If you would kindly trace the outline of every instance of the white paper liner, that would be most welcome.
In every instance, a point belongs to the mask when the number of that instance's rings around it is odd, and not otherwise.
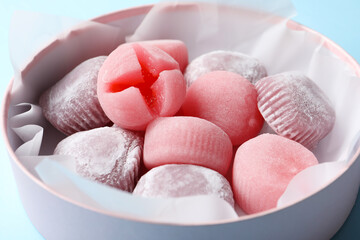
[[[264,10],[269,4],[247,5],[242,2],[224,1],[234,7],[222,7],[210,4],[193,4],[163,3],[155,5],[139,26],[133,35],[127,37],[128,41],[171,38],[184,41],[188,47],[190,60],[206,52],[219,49],[237,51],[256,57],[266,66],[269,75],[285,71],[297,70],[302,71],[317,83],[331,99],[337,115],[335,126],[332,132],[322,141],[314,152],[321,164],[307,169],[296,176],[289,185],[283,196],[279,199],[278,207],[285,206],[312,194],[348,167],[347,161],[351,159],[359,147],[360,131],[360,108],[354,108],[354,103],[360,102],[360,80],[349,66],[326,48],[321,37],[305,31],[292,30],[287,27],[287,21],[276,16],[290,17],[294,12],[289,1],[279,0],[267,15],[252,10]],[[65,136],[46,123],[37,104],[37,98],[41,92],[63,76],[81,61],[94,56],[107,54],[125,39],[125,35],[129,30],[121,20],[108,25],[91,22],[83,22],[69,30],[67,26],[76,24],[80,21],[63,20],[59,17],[39,15],[31,13],[16,15],[10,34],[10,42],[17,38],[28,39],[26,34],[31,34],[35,48],[29,48],[21,54],[21,44],[14,41],[10,48],[15,74],[9,116],[9,137],[19,159],[29,171],[60,194],[94,208],[124,216],[134,216],[145,219],[181,223],[194,223],[209,222],[222,219],[238,218],[233,209],[223,200],[208,196],[161,200],[150,200],[137,197],[87,180],[77,176],[70,171],[73,166],[71,158],[62,156],[50,156],[57,142]],[[47,56],[36,65],[29,67],[29,63],[44,43],[50,43],[53,39],[60,46],[42,54]],[[49,34],[45,42],[42,36],[49,28],[55,33],[63,33],[60,35]],[[41,19],[29,28],[27,19]],[[43,22],[54,23],[54,28],[41,26]],[[237,6],[245,6],[245,10],[237,9]],[[25,33],[21,29],[33,29]],[[244,214],[237,208],[239,216]],[[59,65],[65,61],[65,66]]]
[[[293,178],[289,184],[286,190],[283,194],[279,199],[277,205],[279,207],[286,206],[295,202],[302,198],[311,194],[317,189],[320,189],[330,182],[336,176],[339,174],[339,171],[345,171],[347,163],[343,161],[337,162],[327,162],[317,165],[308,168],[302,171]]]
[[[119,214],[125,217],[128,216],[130,219],[135,217],[151,221],[178,223],[190,222],[193,223],[199,223],[224,219],[232,219],[237,218],[237,214],[229,204],[216,196],[207,196],[187,197],[168,199],[149,199],[133,195],[129,193],[116,190],[110,187],[87,180],[69,171],[57,162],[45,158],[36,168],[42,180],[55,189],[61,194],[67,197],[102,211],[114,214]]]

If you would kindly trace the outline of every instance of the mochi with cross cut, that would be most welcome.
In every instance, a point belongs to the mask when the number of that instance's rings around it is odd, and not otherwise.
[[[144,46],[151,46],[156,47],[164,51],[172,57],[178,62],[180,70],[184,72],[188,64],[188,51],[186,46],[185,43],[179,40],[173,39],[161,39],[157,40],[153,40],[139,41],[137,43]]]
[[[186,91],[185,80],[179,68],[179,64],[168,54],[159,48],[151,46],[134,43],[121,45],[110,54],[100,69],[98,79],[97,90],[99,101],[104,111],[111,121],[117,125],[124,128],[134,130],[144,130],[149,122],[160,116],[172,116],[179,110],[184,100]]]

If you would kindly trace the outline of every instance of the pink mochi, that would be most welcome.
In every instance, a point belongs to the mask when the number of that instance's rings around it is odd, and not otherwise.
[[[166,164],[193,164],[209,168],[214,170],[225,176],[230,166],[232,159],[232,146],[231,141],[226,133],[220,128],[214,124],[206,120],[194,117],[182,117],[170,117],[158,118],[151,122],[148,126],[145,133],[144,148],[143,158],[145,167],[149,169]]]
[[[139,44],[143,46],[151,46],[156,47],[164,51],[176,60],[178,63],[181,71],[184,72],[188,64],[188,51],[186,46],[183,42],[179,40],[167,39],[162,39],[160,40],[154,40],[142,41],[136,42]]]
[[[255,86],[258,92],[258,106],[261,113],[268,125],[278,134],[300,143],[310,149],[314,149],[320,140],[324,138],[333,128],[335,121],[335,112],[331,105],[330,101],[323,91],[311,80],[303,74],[299,72],[286,72],[264,78],[257,82]]]
[[[97,79],[99,70],[106,58],[106,56],[99,56],[85,61],[80,64],[40,96],[39,104],[42,108],[45,118],[56,128],[67,135],[70,135],[76,132],[87,130],[108,125],[111,122],[105,114],[100,105],[97,95]]]
[[[188,88],[184,103],[181,109],[183,115],[199,117],[207,120],[215,124],[224,130],[229,136],[233,145],[237,146],[251,138],[255,137],[260,131],[263,125],[264,120],[259,111],[257,105],[257,93],[255,87],[245,78],[235,73],[223,71],[215,71],[204,74],[200,77]]]
[[[111,127],[104,127],[76,133],[60,141],[54,150],[54,154],[72,156],[75,160],[74,164],[76,173],[85,178],[117,188],[126,191],[131,192],[135,186],[138,176],[143,145],[143,139],[138,133],[126,130],[115,126]]]
[[[292,178],[301,171],[311,166],[318,164],[317,160],[313,153],[299,143],[277,135],[271,134],[262,134],[246,142],[239,147],[235,156],[233,168],[233,180],[232,184],[235,200],[242,210],[248,214],[264,211],[276,207],[278,200],[285,190]]]
[[[149,122],[159,116],[172,116],[178,111],[184,101],[186,90],[185,82],[178,63],[170,56],[159,48],[134,43],[121,45],[111,53],[104,63],[99,72],[97,94],[98,92],[99,101],[107,116],[117,125],[124,128],[132,130],[144,130]]]
[[[199,166],[187,164],[170,164],[157,167],[154,168],[141,177],[132,194],[150,198],[173,198],[189,196],[204,195],[214,195],[225,200],[234,208],[234,203],[233,194],[229,183],[224,176],[213,170]]]
[[[241,75],[252,83],[254,84],[256,82],[260,79],[267,76],[267,71],[263,64],[256,59],[245,54],[239,52],[231,51],[218,50],[206,53],[196,58],[190,62],[186,69],[185,74],[185,78],[187,86],[188,87],[197,80],[200,76],[209,72],[216,71],[227,71],[236,73]]]

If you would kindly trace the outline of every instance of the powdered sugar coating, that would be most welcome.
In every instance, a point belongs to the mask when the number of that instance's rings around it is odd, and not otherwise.
[[[201,195],[215,195],[227,201],[230,205],[234,207],[233,193],[232,192],[231,187],[226,178],[217,172],[207,168],[195,165],[181,164],[170,164],[164,165],[152,169],[140,178],[140,179],[134,190],[133,194],[151,198],[168,198]]]
[[[324,138],[331,130],[335,122],[335,112],[331,105],[330,101],[320,88],[311,80],[303,74],[299,72],[286,72],[261,79],[255,86],[258,92],[258,106],[261,113],[266,121],[277,134],[288,138],[298,142],[310,149],[314,148],[322,138]]]
[[[137,133],[126,130],[115,126],[111,127],[104,127],[76,133],[59,142],[53,154],[66,155],[74,157],[76,161],[75,171],[81,176],[123,190],[131,192],[133,189],[138,178],[138,174],[143,145],[143,138]]]
[[[184,76],[188,87],[198,78],[202,75],[209,72],[216,71],[227,71],[236,73],[241,75],[248,80],[253,84],[260,79],[267,76],[267,72],[265,68],[258,60],[247,55],[243,54],[239,52],[218,50],[219,51],[213,51],[202,55],[194,59],[187,67]]]
[[[101,107],[97,97],[97,78],[99,69],[105,60],[107,56],[101,56],[89,59],[81,63],[64,77],[42,94],[39,103],[43,110],[44,115],[53,126],[67,135],[77,132],[105,126],[110,123],[110,121],[105,114]]]

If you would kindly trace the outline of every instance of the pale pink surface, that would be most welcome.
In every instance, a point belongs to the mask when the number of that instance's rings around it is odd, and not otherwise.
[[[135,186],[138,176],[143,145],[143,139],[138,133],[126,130],[115,126],[111,127],[104,127],[76,133],[60,141],[54,151],[54,154],[73,156],[75,160],[75,167],[77,174],[83,177],[123,190],[131,192]]]
[[[144,82],[143,76],[141,70],[142,68],[138,60],[135,49],[131,46],[121,45],[116,49],[108,56],[100,69],[98,77],[98,81],[104,82],[105,87],[109,87],[108,91],[111,91],[115,84],[122,86],[140,83]]]
[[[154,119],[154,115],[150,110],[145,100],[141,94],[138,88],[130,87],[120,92],[108,93],[102,95],[101,100],[101,105],[104,109],[108,116],[118,125],[124,128],[128,129],[137,130],[144,130],[149,122]],[[111,111],[113,107],[115,109]]]
[[[144,74],[150,74],[156,78],[162,71],[167,70],[179,69],[179,65],[174,58],[173,58],[168,54],[159,48],[150,46],[143,46],[134,42],[131,46],[135,51],[139,62],[144,72],[143,75],[144,78],[148,77]],[[146,79],[143,80],[146,81]]]
[[[99,102],[96,91],[98,71],[105,60],[107,56],[99,56],[85,61],[80,64],[60,80],[41,95],[39,103],[42,108],[44,115],[53,126],[67,135],[80,131],[82,131],[104,126],[110,123],[110,121],[102,109]]]
[[[246,142],[239,147],[235,156],[233,170],[233,181],[232,185],[236,202],[246,213],[251,214],[270,209],[276,207],[278,199],[282,195],[290,181],[296,174],[308,167],[319,163],[313,153],[299,143],[277,135],[271,134],[262,134]]]
[[[219,50],[206,53],[196,58],[190,62],[186,69],[185,73],[185,77],[186,83],[188,87],[197,80],[200,76],[209,72],[216,71],[227,71],[236,73],[241,75],[247,79],[253,84],[260,79],[267,76],[267,71],[263,64],[256,59],[242,53],[233,51],[228,51]]]
[[[234,208],[234,203],[233,194],[229,183],[224,176],[213,170],[199,166],[187,164],[170,164],[164,165],[152,169],[141,177],[132,194],[150,198],[171,198],[200,195],[215,195],[225,200]]]
[[[150,169],[154,167],[166,164],[192,164],[210,168],[226,176],[232,160],[232,146],[231,141],[227,134],[220,128],[214,124],[206,120],[194,117],[162,117],[156,119],[149,124],[145,132],[144,153],[144,164],[146,168]]]
[[[160,40],[155,40],[141,41],[137,42],[138,44],[147,46],[153,46],[158,48],[164,51],[176,60],[178,63],[181,71],[184,72],[188,64],[188,51],[186,46],[183,42],[179,40],[167,39],[162,39]]]
[[[113,51],[105,61],[99,72],[98,85],[97,91],[100,103],[106,114],[114,123],[121,127],[133,130],[144,130],[149,122],[159,116],[169,116],[175,114],[179,109],[184,100],[186,88],[183,76],[179,69],[179,65],[170,55],[158,48],[150,46],[144,46],[136,43],[122,45]]]
[[[298,142],[310,149],[315,148],[319,141],[327,135],[333,128],[335,121],[335,112],[331,105],[330,101],[323,91],[311,80],[303,74],[298,72],[286,72],[271,76],[262,79],[255,85],[258,92],[258,106],[261,113],[265,120],[274,131],[278,134]]]
[[[117,111],[111,112],[112,118],[117,120],[117,124],[127,129],[140,130],[144,130],[149,122],[154,119],[156,115],[163,116],[170,116],[175,114],[181,106],[185,97],[186,89],[183,76],[179,70],[170,70],[161,72],[158,79],[150,88],[153,92],[157,93],[156,101],[150,103],[145,100],[138,88],[134,87],[130,87],[120,92],[109,93],[104,95],[102,98],[102,104],[106,106],[115,105]],[[150,104],[151,109],[148,108]]]
[[[229,136],[234,146],[239,145],[251,138],[255,137],[260,131],[264,121],[257,107],[257,93],[255,87],[246,79],[240,75],[231,72],[223,71],[215,71],[204,74],[200,77],[188,88],[184,103],[181,109],[183,114],[189,116],[193,116],[205,119],[215,124],[224,130]]]
[[[161,72],[157,81],[153,84],[151,88],[154,92],[159,93],[157,97],[158,111],[159,116],[171,116],[175,114],[179,109],[183,103],[185,98],[186,92],[186,87],[183,75],[180,71],[176,70],[165,71]]]

